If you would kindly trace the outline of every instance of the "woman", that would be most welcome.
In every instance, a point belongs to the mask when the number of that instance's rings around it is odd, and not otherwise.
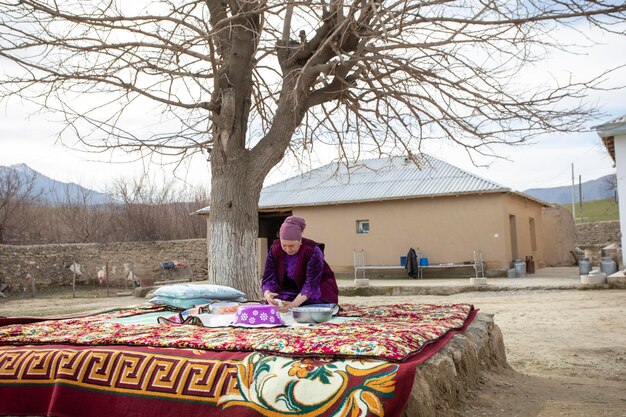
[[[329,265],[325,262],[323,253],[315,241],[301,237],[305,226],[305,219],[295,216],[291,216],[285,219],[281,226],[279,234],[280,239],[273,242],[267,257],[261,286],[265,300],[270,304],[278,306],[279,311],[284,312],[292,308],[305,304],[330,303],[336,304],[338,300],[338,289],[334,274]]]

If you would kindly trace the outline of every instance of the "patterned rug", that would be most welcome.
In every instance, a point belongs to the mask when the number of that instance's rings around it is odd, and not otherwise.
[[[364,358],[402,361],[416,354],[451,331],[461,329],[472,316],[474,308],[469,304],[399,304],[373,307],[360,307],[352,305],[344,305],[340,315],[355,318],[345,323],[324,323],[309,327],[248,328],[244,329],[229,327],[217,328],[183,325],[176,326],[162,325],[128,325],[112,322],[111,319],[158,311],[159,307],[147,309],[126,309],[84,317],[61,320],[50,320],[27,324],[14,324],[0,327],[0,345],[53,344],[63,344],[97,346],[113,345],[187,348],[219,351],[258,352],[275,355],[326,358]]]
[[[229,417],[297,416],[320,417],[399,417],[408,401],[416,366],[410,362],[398,364],[375,360],[292,358],[255,353],[202,351],[176,348],[64,346],[38,346],[0,347],[0,415],[45,415],[81,417],[139,416],[180,417],[224,417],[227,412]]]

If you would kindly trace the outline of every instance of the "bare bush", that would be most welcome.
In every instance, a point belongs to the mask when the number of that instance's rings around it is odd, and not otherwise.
[[[110,188],[111,202],[94,204],[89,190],[65,190],[51,197],[47,203],[42,197],[42,191],[35,190],[35,176],[30,172],[24,175],[12,168],[0,167],[0,243],[18,244],[73,243],[86,243],[128,241],[144,241],[206,238],[206,219],[191,213],[208,205],[207,192],[199,188],[177,188],[172,180],[158,186],[146,177],[132,180],[117,180]]]
[[[33,233],[31,220],[37,220],[28,214],[38,203],[42,191],[36,189],[36,175],[33,171],[27,170],[21,170],[19,165],[18,167],[0,167],[0,244],[11,243],[22,240]]]
[[[114,214],[112,224],[120,240],[169,240],[206,237],[206,226],[205,219],[192,215],[192,212],[207,205],[208,201],[206,193],[196,189],[180,188],[172,181],[158,185],[147,176],[131,180],[123,179],[117,179],[109,192],[112,198],[119,203],[113,206]]]

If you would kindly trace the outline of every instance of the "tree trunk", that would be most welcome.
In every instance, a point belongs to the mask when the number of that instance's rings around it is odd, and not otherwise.
[[[210,217],[209,283],[231,286],[244,292],[249,300],[261,299],[260,284],[260,272],[257,267],[258,211],[258,202],[262,185],[262,179],[250,178],[249,159],[244,157],[229,159],[227,163],[219,158],[213,158],[211,165],[212,171]]]

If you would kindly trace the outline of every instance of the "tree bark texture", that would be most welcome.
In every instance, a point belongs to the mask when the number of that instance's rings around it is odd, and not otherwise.
[[[260,299],[260,278],[257,265],[258,213],[258,201],[262,184],[262,179],[250,178],[249,158],[235,158],[225,163],[215,161],[211,164],[213,173],[212,178],[210,218],[209,282],[216,284],[231,286],[245,292],[248,299]]]

